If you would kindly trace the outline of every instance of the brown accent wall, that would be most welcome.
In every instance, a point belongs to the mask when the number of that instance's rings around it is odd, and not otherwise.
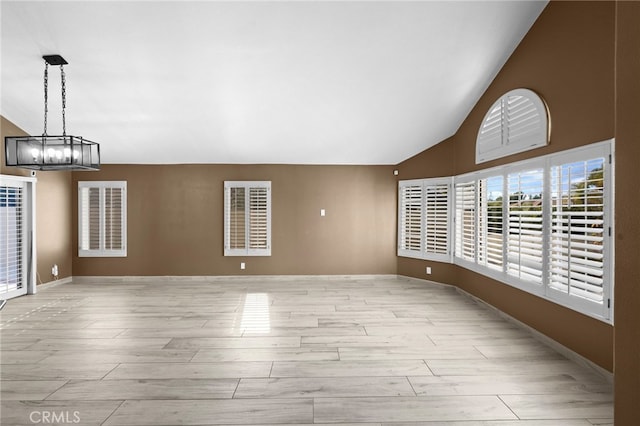
[[[128,191],[128,256],[124,258],[77,258],[77,225],[73,229],[74,253],[73,276],[194,276],[223,275],[396,274],[395,238],[396,214],[395,193],[396,183],[392,166],[228,165],[209,165],[104,165],[99,173],[73,173],[73,188],[81,180],[126,180]],[[225,180],[270,180],[272,184],[272,255],[268,257],[224,257],[223,252],[223,185]],[[326,217],[320,217],[320,209],[326,209]],[[240,262],[246,262],[246,270],[240,270]],[[77,224],[77,212],[73,212],[74,224]],[[78,196],[74,193],[74,206]]]
[[[71,199],[71,172],[37,172],[36,197],[36,230],[37,234],[36,245],[38,283],[45,283],[53,280],[51,273],[51,267],[56,263],[59,268],[59,278],[64,278],[72,276],[71,212],[72,208]],[[24,176],[29,176],[31,171],[5,166],[5,158],[4,137],[26,135],[26,133],[4,117],[0,117],[1,156],[0,161],[0,174]]]
[[[638,271],[640,256],[640,228],[638,214],[640,207],[639,173],[640,147],[640,2],[625,2],[617,2],[616,99],[616,197],[615,214],[616,257],[615,272],[616,279],[615,294],[615,426],[630,426],[640,424],[640,410],[638,404],[640,400],[640,275]]]
[[[615,76],[614,71],[615,39],[615,2],[573,2],[551,1],[453,137],[400,164],[398,168],[401,179],[455,175],[552,153],[608,139],[614,137]],[[398,274],[432,279],[456,285],[545,334],[608,370],[613,372],[613,327],[609,325],[455,265],[400,259],[398,263]],[[549,107],[552,125],[550,144],[546,147],[481,164],[475,164],[475,145],[477,132],[487,110],[504,93],[519,87],[532,89],[544,98]],[[424,269],[428,265],[432,267],[433,275],[427,276]],[[619,166],[615,178],[620,179]]]

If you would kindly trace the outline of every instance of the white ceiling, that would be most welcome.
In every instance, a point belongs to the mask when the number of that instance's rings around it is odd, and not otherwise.
[[[61,54],[67,61],[67,131],[101,143],[102,163],[284,163],[307,164],[396,164],[454,134],[467,115],[545,6],[547,1],[380,1],[376,2],[316,1],[109,1],[1,1],[1,114],[31,134],[43,133],[43,54]],[[59,70],[50,67],[49,134],[61,134]]]

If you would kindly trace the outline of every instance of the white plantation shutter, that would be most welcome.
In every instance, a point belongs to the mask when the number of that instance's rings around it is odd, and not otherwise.
[[[501,176],[494,176],[478,180],[478,197],[479,209],[478,234],[477,238],[478,244],[478,264],[491,268],[502,270],[503,266],[503,244],[504,240],[503,209],[504,200],[502,187],[504,178]]]
[[[547,145],[549,137],[549,121],[547,108],[543,100],[533,91],[526,89],[515,89],[504,95],[493,104],[485,116],[479,130],[476,142],[476,163],[480,163],[536,148]]]
[[[264,187],[250,187],[249,192],[249,250],[268,250],[270,245],[269,238],[269,199],[268,188]]]
[[[600,303],[604,300],[605,233],[605,177],[605,158],[598,158],[590,160],[574,162],[551,167],[551,190],[554,195],[551,217],[549,286],[554,290]]]
[[[507,245],[507,272],[520,279],[542,285],[543,255],[544,251],[543,240],[543,210],[544,172],[542,168],[520,172],[516,172],[508,174],[508,222]]]
[[[124,225],[123,220],[124,191],[123,188],[105,188],[105,208],[104,245],[106,250],[120,250],[124,249],[123,232]]]
[[[423,186],[421,181],[401,181],[399,184],[399,204],[398,219],[399,223],[398,240],[398,255],[410,257],[422,258],[423,236]]]
[[[83,181],[78,183],[78,215],[79,244],[78,256],[83,257],[126,257],[126,181]]]
[[[424,191],[425,193],[425,234],[424,238],[425,242],[424,247],[425,253],[433,255],[433,260],[450,260],[450,247],[449,240],[450,230],[449,226],[450,220],[450,194],[451,186],[450,179],[444,182],[425,183]]]
[[[450,234],[451,194],[451,178],[426,179],[399,181],[398,186],[398,254],[400,256],[449,262],[451,261]]]
[[[476,257],[476,181],[455,183],[455,257],[474,262]]]
[[[455,177],[455,234],[454,261],[459,265],[580,312],[608,322],[613,319],[613,246],[612,242],[614,141],[610,140],[537,158]]]
[[[239,181],[225,181],[224,220],[224,236],[225,240],[224,256],[271,256],[271,181],[248,182]]]

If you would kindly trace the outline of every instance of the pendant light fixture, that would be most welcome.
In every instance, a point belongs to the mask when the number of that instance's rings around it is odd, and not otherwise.
[[[44,133],[40,136],[17,136],[5,137],[5,159],[6,165],[35,170],[100,170],[100,151],[98,143],[87,140],[80,136],[66,135],[66,84],[64,66],[69,63],[60,55],[47,55],[42,57],[45,61],[44,82]],[[48,98],[48,73],[49,65],[59,66],[61,75],[62,121],[62,135],[48,135],[47,130]]]

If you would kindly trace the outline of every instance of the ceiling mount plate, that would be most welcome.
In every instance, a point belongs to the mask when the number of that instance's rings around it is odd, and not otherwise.
[[[43,58],[49,65],[65,65],[69,63],[61,56],[59,55],[44,55]]]

